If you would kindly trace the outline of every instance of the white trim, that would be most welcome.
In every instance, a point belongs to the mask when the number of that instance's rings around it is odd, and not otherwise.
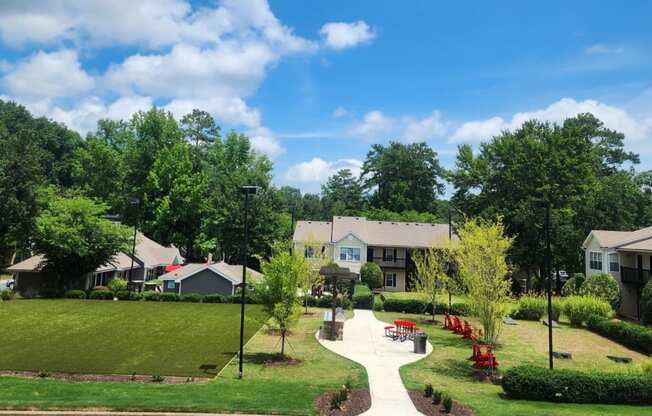
[[[591,250],[590,252],[589,250],[589,262],[588,267],[589,265],[589,270],[600,271],[604,271],[604,259],[603,252],[601,251],[595,251]],[[599,269],[597,268],[593,268],[591,265],[592,262],[598,262],[598,260],[592,260],[591,255],[593,254],[598,254],[600,258],[599,262],[601,267]]]

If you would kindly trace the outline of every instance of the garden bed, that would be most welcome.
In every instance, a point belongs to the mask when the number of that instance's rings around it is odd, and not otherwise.
[[[209,382],[214,378],[208,377],[187,377],[167,376],[139,375],[135,374],[131,375],[111,374],[91,374],[69,373],[56,372],[50,373],[45,372],[23,371],[0,371],[0,377],[4,376],[17,377],[36,379],[49,379],[62,380],[72,382],[114,382],[137,383],[164,384],[204,384]]]
[[[453,400],[453,405],[450,413],[446,413],[442,405],[433,405],[431,397],[425,397],[422,391],[409,391],[409,396],[417,410],[427,416],[438,416],[442,415],[457,416],[473,416],[474,414],[472,410],[457,401]]]
[[[346,401],[341,404],[339,409],[331,409],[331,399],[334,394],[337,394],[337,391],[329,391],[319,396],[315,401],[315,407],[319,412],[319,416],[354,416],[359,415],[367,411],[371,406],[371,397],[368,389],[352,389]]]

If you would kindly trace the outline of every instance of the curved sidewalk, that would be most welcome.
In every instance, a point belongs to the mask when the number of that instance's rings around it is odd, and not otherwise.
[[[384,336],[384,328],[387,324],[377,319],[371,310],[355,310],[353,318],[345,321],[344,328],[343,341],[337,341],[319,340],[320,343],[333,352],[357,362],[364,366],[368,374],[372,404],[371,408],[363,415],[374,416],[418,416],[422,415],[414,406],[400,378],[399,368],[404,365],[422,359],[433,351],[431,344],[427,342],[427,354],[423,355],[413,353],[413,342],[409,341],[401,342],[392,340]]]

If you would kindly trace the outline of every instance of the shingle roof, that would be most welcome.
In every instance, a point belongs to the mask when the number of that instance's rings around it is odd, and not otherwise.
[[[311,239],[327,242],[337,242],[351,233],[369,245],[378,246],[407,247],[418,247],[443,246],[448,240],[449,224],[437,224],[406,222],[378,221],[370,220],[363,217],[346,217],[338,216],[333,218],[333,222],[307,221],[298,221],[293,238],[294,241],[307,241]],[[457,240],[457,236],[453,234],[453,239]]]
[[[601,247],[610,248],[623,247],[632,243],[652,238],[652,227],[647,227],[645,228],[633,231],[620,231],[598,230],[592,230],[590,234],[597,240]]]
[[[223,262],[209,264],[207,263],[190,263],[178,269],[160,276],[159,279],[164,280],[174,280],[178,282],[183,280],[195,274],[207,269],[212,271],[222,276],[231,281],[236,285],[242,283],[242,265],[233,265]],[[262,274],[250,268],[247,268],[248,277],[252,278],[254,281],[259,282],[262,278]]]

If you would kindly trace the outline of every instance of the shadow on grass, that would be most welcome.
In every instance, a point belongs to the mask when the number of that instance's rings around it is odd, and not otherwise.
[[[215,364],[205,363],[207,364],[201,364],[198,368],[204,372],[204,374],[216,376],[218,373],[218,366],[219,365]]]

